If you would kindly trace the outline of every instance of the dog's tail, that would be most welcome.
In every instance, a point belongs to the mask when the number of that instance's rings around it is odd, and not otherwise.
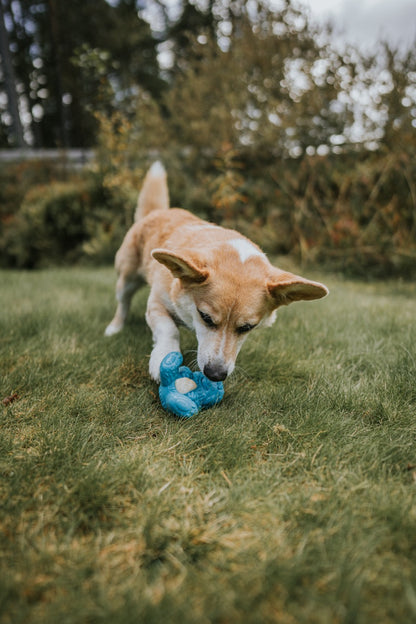
[[[137,222],[154,210],[169,209],[169,195],[167,181],[167,175],[164,166],[160,161],[156,161],[149,169],[144,180],[142,188],[139,195],[135,216],[135,222]]]

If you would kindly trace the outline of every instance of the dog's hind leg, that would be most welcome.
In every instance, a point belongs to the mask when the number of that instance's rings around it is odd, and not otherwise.
[[[111,322],[107,327],[105,331],[105,336],[111,336],[121,331],[123,327],[128,314],[133,296],[135,293],[145,282],[143,278],[137,274],[128,276],[120,274],[116,287],[116,298],[118,303],[114,317]]]

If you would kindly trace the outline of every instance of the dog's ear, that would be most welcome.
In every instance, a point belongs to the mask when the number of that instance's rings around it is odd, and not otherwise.
[[[293,302],[304,300],[308,301],[318,299],[326,296],[329,292],[325,285],[318,282],[311,281],[296,275],[276,269],[276,271],[267,284],[267,288],[274,302],[275,308],[283,305],[287,305]]]
[[[203,264],[202,260],[194,253],[189,251],[185,254],[180,254],[164,249],[154,249],[151,253],[153,258],[168,268],[175,277],[188,282],[199,283],[205,281],[209,274],[208,270]]]

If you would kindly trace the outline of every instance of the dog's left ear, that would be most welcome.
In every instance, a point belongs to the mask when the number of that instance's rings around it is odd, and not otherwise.
[[[274,301],[275,307],[283,305],[287,305],[293,302],[304,300],[308,301],[318,299],[326,296],[329,292],[326,286],[318,282],[311,281],[288,272],[276,270],[276,274],[272,276],[267,286],[269,292]]]
[[[168,268],[175,277],[188,282],[201,283],[208,277],[209,272],[203,265],[202,261],[195,254],[188,251],[186,254],[180,254],[164,249],[154,249],[151,253],[154,259]]]

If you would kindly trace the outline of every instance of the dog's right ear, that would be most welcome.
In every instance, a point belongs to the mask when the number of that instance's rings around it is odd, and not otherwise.
[[[274,301],[277,308],[283,305],[287,305],[293,302],[305,300],[309,301],[325,297],[329,292],[326,286],[318,282],[314,282],[291,273],[275,269],[273,277],[267,285],[268,290]]]
[[[154,249],[151,253],[152,257],[160,263],[167,267],[175,277],[188,282],[201,283],[207,279],[209,272],[202,260],[198,257],[196,253],[187,252],[186,254],[180,254],[164,249]]]

